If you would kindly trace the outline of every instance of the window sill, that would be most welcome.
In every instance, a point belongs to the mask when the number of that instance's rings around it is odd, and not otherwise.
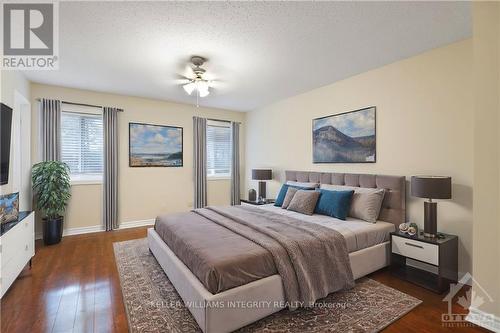
[[[72,186],[75,185],[99,185],[103,183],[103,181],[102,176],[98,175],[95,176],[91,175],[71,175],[70,183]]]

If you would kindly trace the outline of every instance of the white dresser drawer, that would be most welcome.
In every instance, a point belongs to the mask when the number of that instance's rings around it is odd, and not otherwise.
[[[2,253],[2,264],[8,263],[19,251],[19,242],[24,240],[26,238],[25,234],[26,228],[23,221],[16,225],[1,237]]]
[[[32,257],[29,249],[23,248],[20,252],[15,255],[8,263],[4,264],[2,262],[1,273],[1,279],[0,283],[1,293],[2,297],[8,289],[15,280]]]
[[[0,280],[0,298],[3,296],[17,277],[24,267],[34,255],[34,213],[32,212],[4,233],[0,238],[1,265]]]
[[[423,242],[396,236],[397,235],[392,235],[392,252],[407,257],[418,260],[438,266],[439,264],[439,249],[438,245],[431,244]]]
[[[24,251],[27,245],[31,249],[30,253],[33,253],[34,239],[34,214],[31,214],[7,232],[1,237],[2,265],[7,263],[16,255],[21,251]]]

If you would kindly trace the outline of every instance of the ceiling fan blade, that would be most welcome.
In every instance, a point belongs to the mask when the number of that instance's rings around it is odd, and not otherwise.
[[[219,89],[224,87],[225,86],[225,82],[224,81],[215,79],[216,80],[209,80],[208,84],[210,88]]]
[[[191,80],[187,78],[178,78],[180,79],[176,79],[173,81],[175,84],[182,85],[187,84],[191,82]]]
[[[186,65],[182,71],[181,74],[182,76],[190,78],[191,77],[195,77],[195,74],[192,67],[190,65]]]
[[[183,85],[188,83],[192,81],[192,78],[188,77],[190,76],[187,76],[177,73],[174,77],[172,81],[174,84]]]

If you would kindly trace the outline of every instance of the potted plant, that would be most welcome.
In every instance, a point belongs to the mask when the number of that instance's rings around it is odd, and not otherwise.
[[[42,212],[43,217],[43,240],[46,245],[58,244],[61,241],[63,228],[63,217],[68,201],[71,196],[70,189],[70,185],[69,168],[65,163],[57,161],[45,161],[34,165],[32,171],[32,177],[33,189],[36,199],[37,208]]]

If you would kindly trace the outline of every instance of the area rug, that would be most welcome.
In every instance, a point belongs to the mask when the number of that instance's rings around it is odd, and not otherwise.
[[[332,294],[322,300],[314,308],[293,311],[283,310],[237,331],[239,333],[256,332],[377,332],[400,318],[421,303],[420,300],[370,279],[364,278],[357,281],[353,289]],[[149,250],[146,238],[113,244],[120,279],[122,292],[128,318],[130,332],[201,332],[201,330],[159,264]]]

